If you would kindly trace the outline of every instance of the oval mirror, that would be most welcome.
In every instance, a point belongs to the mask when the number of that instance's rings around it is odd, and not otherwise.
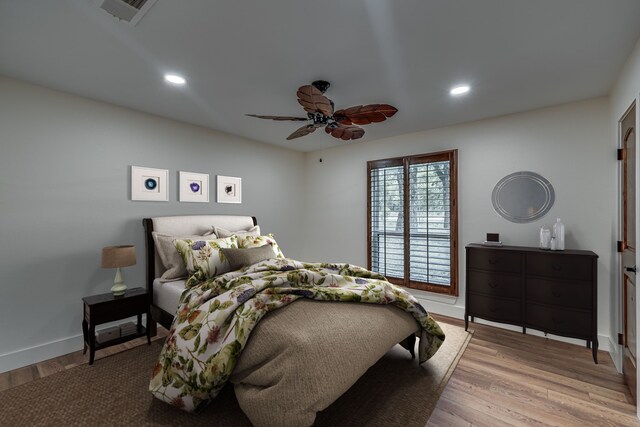
[[[499,181],[494,188],[492,194],[492,203],[494,208],[499,215],[508,220],[515,223],[523,223],[532,222],[544,216],[552,207],[555,199],[555,195],[553,187],[550,182],[540,175],[536,173],[528,171],[520,171],[506,176]]]

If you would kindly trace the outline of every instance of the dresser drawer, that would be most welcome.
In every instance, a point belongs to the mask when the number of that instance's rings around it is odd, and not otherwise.
[[[517,273],[521,271],[522,259],[522,255],[517,252],[510,252],[497,250],[475,249],[472,248],[468,250],[468,268],[487,270],[491,271],[510,272]]]
[[[551,253],[547,254],[536,253],[527,255],[526,267],[528,275],[544,276],[563,279],[590,281],[592,280],[592,258],[587,256],[567,255],[565,256]]]
[[[515,275],[469,270],[468,284],[470,292],[484,294],[494,296],[521,299],[522,293],[521,279],[520,275]]]
[[[530,327],[541,330],[545,332],[560,334],[561,335],[566,334],[576,337],[582,337],[588,339],[591,335],[591,324],[592,320],[590,311],[582,311],[555,307],[532,303],[527,303],[526,308],[526,324]]]
[[[592,288],[590,283],[584,283],[562,282],[533,278],[528,278],[526,284],[526,300],[545,304],[549,304],[557,306],[590,310],[592,306]]]
[[[469,315],[476,316],[487,319],[501,322],[518,323],[522,323],[522,312],[520,300],[512,300],[494,297],[471,293],[469,293],[469,299],[467,302]]]

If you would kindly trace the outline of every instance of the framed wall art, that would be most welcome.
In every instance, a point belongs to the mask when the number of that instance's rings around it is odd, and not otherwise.
[[[138,201],[168,201],[169,197],[168,195],[169,173],[168,169],[159,169],[135,166],[131,166],[131,200]]]
[[[179,202],[198,202],[209,203],[209,176],[208,174],[179,171]]]
[[[241,178],[237,177],[222,176],[218,175],[217,178],[217,203],[242,203]]]

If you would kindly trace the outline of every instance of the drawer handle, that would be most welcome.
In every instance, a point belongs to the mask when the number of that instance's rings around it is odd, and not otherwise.
[[[488,285],[491,288],[496,288],[498,285],[495,283],[489,282]]]
[[[554,271],[558,271],[558,272],[562,270],[562,265],[558,265],[554,264],[553,266],[552,264],[552,268]]]
[[[498,263],[498,260],[496,259],[489,259],[488,262],[489,264],[494,265]]]

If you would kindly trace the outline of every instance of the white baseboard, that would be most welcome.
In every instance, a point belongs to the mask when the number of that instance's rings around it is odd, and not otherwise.
[[[544,332],[529,328],[527,328],[526,334],[529,335],[536,336],[585,347],[585,340],[571,338],[549,334],[545,335]],[[598,335],[599,349],[605,351],[609,352],[619,372],[621,371],[616,362],[617,358],[617,345],[615,345],[609,336],[603,335]],[[474,318],[474,323],[482,324],[513,331],[520,332],[522,331],[522,327],[507,324],[497,323],[478,318]],[[434,313],[443,314],[435,310],[433,310]],[[468,327],[472,329],[471,322]],[[464,310],[461,317],[462,319],[464,316]]]
[[[610,353],[616,369],[620,373],[622,373],[622,357],[621,346],[613,341],[610,337],[609,339],[609,353]],[[599,338],[600,340],[600,335]]]
[[[459,298],[451,296],[431,293],[413,289],[408,289],[411,293],[424,307],[429,312],[459,319],[464,319],[464,306],[455,305],[458,299]]]
[[[74,352],[83,348],[83,338],[81,334],[61,339],[3,354],[0,354],[0,373],[9,371]],[[464,319],[464,307],[455,305],[455,298],[437,299],[423,293],[415,293],[411,290],[415,297],[429,312],[459,319]],[[618,372],[623,372],[618,347],[609,336],[598,335],[600,349],[609,352]],[[475,322],[513,331],[521,331],[521,327],[487,321],[476,317]],[[546,338],[577,345],[583,346],[585,341],[548,334]],[[533,329],[528,329],[526,334],[545,337],[544,333]],[[112,324],[107,324],[100,327],[107,327]]]
[[[457,306],[430,300],[424,300],[418,297],[416,299],[423,305],[427,312],[437,314],[454,318],[459,319],[464,319],[464,307]]]
[[[5,372],[24,367],[29,365],[65,355],[83,349],[84,341],[82,334],[78,334],[73,336],[56,340],[6,353],[0,355],[0,373]],[[96,329],[97,331],[129,321],[136,321],[136,317],[127,318],[99,325]],[[146,325],[146,315],[142,315],[142,319],[143,325]],[[87,361],[89,356],[87,351]]]
[[[0,373],[9,371],[23,367],[74,352],[83,348],[83,338],[80,334],[75,336],[69,337],[22,349],[0,355]]]
[[[423,306],[429,312],[459,319],[464,319],[464,306],[454,305],[458,298],[432,294],[411,289],[410,291]],[[611,357],[618,372],[622,372],[621,359],[619,354],[618,345],[614,343],[610,336],[606,335],[598,335],[599,349],[610,353]],[[585,340],[581,340],[554,335],[550,334],[546,335],[542,332],[534,329],[527,329],[527,334],[546,338],[577,345],[585,347]],[[522,331],[522,327],[507,324],[497,323],[478,318],[474,322],[508,330],[517,331]]]

